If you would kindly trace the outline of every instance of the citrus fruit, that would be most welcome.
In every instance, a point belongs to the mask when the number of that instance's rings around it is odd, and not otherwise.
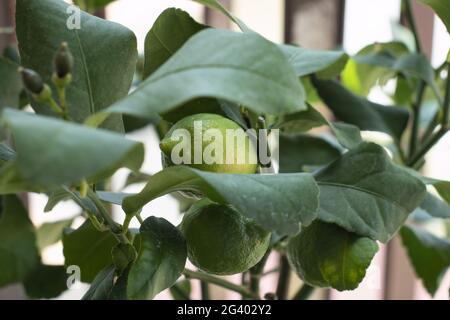
[[[270,233],[258,226],[252,221],[246,218],[230,207],[214,203],[207,199],[203,199],[195,203],[184,216],[181,226],[181,230],[185,237],[187,243],[189,260],[196,266],[202,270],[212,274],[223,275],[230,275],[240,273],[246,271],[258,263],[262,258],[268,249],[270,241]]]
[[[174,124],[169,131],[161,141],[160,146],[163,153],[163,162],[165,166],[171,166],[175,164],[183,164],[200,170],[219,173],[248,174],[256,173],[257,167],[257,156],[255,147],[246,132],[236,123],[231,120],[216,114],[201,113],[186,117]],[[180,160],[175,161],[173,157],[177,157]],[[185,132],[182,138],[180,132]]]

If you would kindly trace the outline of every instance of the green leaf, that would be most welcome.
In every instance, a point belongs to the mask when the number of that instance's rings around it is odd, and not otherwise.
[[[406,77],[413,78],[425,81],[432,89],[435,95],[439,98],[439,90],[435,81],[435,72],[426,56],[416,53],[406,53],[398,57],[386,52],[377,52],[369,54],[355,57],[355,59],[358,63],[363,64],[381,67],[389,70],[387,71],[394,71],[402,74]]]
[[[411,261],[416,273],[423,283],[428,292],[432,295],[434,295],[438,289],[443,276],[450,265],[450,239],[441,239],[424,230],[414,226],[404,226],[401,230],[400,234],[402,239],[403,244],[406,248]]]
[[[97,190],[97,195],[102,201],[118,205],[122,205],[123,201],[123,199],[131,195],[132,194],[119,192],[118,193],[114,192],[98,191]]]
[[[332,287],[340,291],[356,289],[363,279],[372,259],[378,250],[378,246],[376,242],[368,238],[359,236],[349,232],[335,225],[321,222],[315,222],[310,226],[302,229],[301,233],[289,241],[288,248],[288,258],[290,263],[299,276],[307,283],[314,286],[325,287]]]
[[[44,209],[44,212],[48,212],[52,210],[60,201],[71,199],[76,203],[85,211],[95,215],[98,219],[102,220],[97,208],[90,198],[87,197],[81,198],[78,192],[73,191],[66,187],[61,187],[63,188],[58,189],[50,194],[49,199]]]
[[[242,21],[233,15],[221,5],[219,1],[215,0],[191,0],[197,2],[206,6],[212,9],[218,10],[222,13],[238,26],[243,31],[247,32],[251,32],[253,31],[247,27]]]
[[[268,231],[275,231],[281,235],[294,234],[299,231],[299,223],[306,225],[310,224],[317,216],[318,198],[319,191],[315,182],[311,175],[307,173],[267,175],[227,174],[221,174],[202,171],[183,166],[177,166],[168,168],[152,176],[144,189],[138,194],[124,199],[123,207],[126,213],[132,214],[154,199],[166,194],[177,191],[192,191],[202,193],[215,202],[229,204],[235,207],[241,214],[253,220]]]
[[[181,9],[169,8],[160,15],[147,35],[145,41],[145,63],[143,75],[145,79],[155,71],[162,65],[177,51],[181,48],[188,39],[198,32],[206,28],[206,26],[198,23],[187,13]]]
[[[332,123],[325,119],[323,115],[312,107],[313,106],[308,105],[308,110],[294,113],[288,115],[284,115],[276,126],[282,130],[282,132],[289,134],[294,134],[306,132],[314,128],[326,125],[329,126],[339,142],[344,148],[351,149],[357,147],[362,141],[361,135],[359,130],[357,127],[343,123]]]
[[[47,247],[56,243],[61,239],[64,229],[70,227],[74,219],[69,219],[67,220],[63,220],[49,223],[45,223],[38,228],[36,232],[37,247],[38,247],[40,251]]]
[[[439,89],[435,81],[435,72],[429,61],[427,57],[421,54],[414,53],[404,55],[399,58],[391,68],[402,73],[407,77],[411,77],[425,81],[431,88],[433,92],[440,102],[441,98],[440,97]]]
[[[254,33],[237,33],[225,30],[211,29],[206,29],[193,36],[162,66],[148,78],[133,92],[133,93],[104,111],[108,113],[122,113],[142,117],[146,117],[167,112],[193,99],[203,97],[211,97],[218,98],[244,105],[258,113],[281,114],[305,109],[304,96],[304,91],[299,81],[284,55],[276,45]],[[100,113],[88,120],[88,124],[95,125],[104,120],[107,115]]]
[[[280,134],[279,147],[280,156],[279,173],[300,172],[305,171],[305,166],[320,166],[325,165],[337,159],[341,153],[339,149],[324,139],[309,135],[304,134],[288,135]]]
[[[2,202],[2,215],[0,221],[0,263],[1,267],[0,278],[0,287],[24,280],[28,274],[35,268],[39,261],[38,254],[35,243],[36,239],[32,223],[29,219],[27,211],[20,200],[14,195],[9,195],[1,198]]]
[[[62,201],[66,200],[71,199],[71,195],[64,189],[62,188],[52,192],[48,195],[48,200],[44,209],[44,212],[49,212],[53,210],[56,205]]]
[[[450,204],[450,181],[441,180],[422,176],[421,174],[414,170],[409,170],[409,173],[419,179],[424,183],[427,185],[430,185],[434,187],[438,193],[447,203],[448,204]]]
[[[40,264],[29,274],[24,282],[25,291],[28,297],[38,299],[49,299],[58,297],[62,293],[67,290],[67,279],[68,275],[64,266],[44,265]]]
[[[422,3],[430,6],[440,18],[444,23],[446,27],[448,32],[450,33],[450,4],[448,1],[436,0],[417,0]]]
[[[379,83],[384,84],[388,80],[395,77],[395,72],[386,68],[386,59],[389,59],[387,66],[391,66],[398,57],[409,52],[408,48],[402,42],[392,42],[371,44],[365,47],[349,60],[342,74],[342,81],[345,86],[354,93],[366,97],[374,86]]]
[[[137,254],[135,249],[132,244],[127,244],[119,243],[113,248],[111,253],[112,255],[112,260],[115,267],[119,270],[125,270],[136,258]]]
[[[404,223],[409,214],[421,204],[426,194],[425,185],[418,179],[411,175],[407,171],[393,163],[382,147],[372,143],[364,143],[359,147],[346,153],[339,159],[317,173],[316,178],[320,188],[320,200],[319,219],[326,222],[335,223],[347,230],[362,236],[366,236],[384,243],[388,241]]]
[[[37,190],[52,189],[60,185],[78,182],[85,178],[93,182],[101,180],[108,177],[121,167],[124,166],[136,171],[141,167],[144,155],[143,144],[125,139],[123,136],[103,130],[97,130],[70,123],[63,121],[7,109],[3,113],[3,121],[11,132],[15,142],[17,154],[14,164],[17,174],[24,181],[34,186]],[[0,177],[0,192],[10,192],[9,185],[13,185],[6,174]],[[23,186],[19,186],[17,191],[21,191]]]
[[[82,298],[82,300],[107,300],[109,299],[114,286],[114,279],[116,275],[115,267],[111,265],[106,267],[97,274],[91,285],[89,289]]]
[[[6,58],[0,57],[0,111],[6,107],[19,108],[20,102],[20,95],[23,89],[23,85],[18,69],[19,66]]]
[[[131,172],[127,177],[124,187],[126,187],[130,185],[141,183],[146,183],[151,176],[151,175],[144,173],[139,172],[137,173]]]
[[[155,295],[167,288],[171,287],[181,275],[184,269],[187,257],[187,249],[185,241],[180,231],[175,227],[163,218],[148,217],[140,227],[140,235],[141,243],[138,256],[129,273],[128,282],[127,294],[130,299],[153,299]]]
[[[317,73],[319,77],[327,78],[331,78],[338,75],[345,66],[348,60],[348,56],[345,52],[339,51],[316,51],[290,45],[280,45],[280,49],[284,52],[287,57],[289,62],[299,77]]]
[[[82,226],[75,230],[69,231],[63,234],[63,240],[65,263],[66,266],[74,265],[79,266],[81,273],[81,282],[92,282],[98,273],[104,268],[112,263],[111,250],[118,243],[110,232],[101,232],[97,231],[88,219]]]
[[[315,79],[313,82],[321,98],[339,119],[348,123],[358,126],[361,130],[378,131],[386,133],[390,135],[398,141],[399,141],[408,123],[409,117],[409,112],[405,109],[398,108],[390,106],[386,106],[374,103],[353,94],[337,82],[329,80],[325,81]]]
[[[102,8],[115,1],[116,0],[74,0],[74,4],[82,8],[83,8],[84,5],[86,7],[84,9],[88,10],[90,12],[94,12],[94,11]]]
[[[435,196],[428,192],[426,196],[420,207],[415,211],[420,210],[421,213],[426,213],[427,217],[447,219],[450,219],[450,206],[439,198]]]
[[[176,283],[170,288],[170,292],[174,300],[186,300],[187,297],[188,299],[191,293],[191,282],[188,280],[183,280]]]
[[[118,24],[104,20],[82,12],[80,17],[81,25],[79,29],[71,29],[66,26],[74,12],[68,11],[68,4],[60,0],[18,0],[16,6],[16,14],[17,34],[22,64],[26,67],[36,70],[43,78],[45,82],[50,83],[53,72],[53,57],[62,42],[67,42],[75,60],[73,75],[73,81],[67,91],[67,103],[70,116],[78,122],[82,122],[89,116],[107,107],[127,95],[130,88],[136,67],[137,59],[137,47],[135,35],[128,29]],[[104,124],[106,128],[123,132],[123,124],[120,116],[116,115]],[[38,113],[53,114],[48,106],[41,104],[33,103],[33,107]]]

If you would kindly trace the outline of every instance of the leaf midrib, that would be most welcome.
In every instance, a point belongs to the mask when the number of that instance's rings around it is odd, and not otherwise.
[[[91,84],[90,77],[85,54],[78,32],[75,28],[74,31],[77,42],[79,49],[80,52],[82,65],[84,70],[84,74],[86,79],[86,84],[88,92],[89,100],[89,105],[90,113],[91,115],[95,113],[95,108],[94,104],[93,93]]]

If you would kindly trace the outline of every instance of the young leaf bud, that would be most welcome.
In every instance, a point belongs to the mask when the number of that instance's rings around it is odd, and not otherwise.
[[[19,68],[25,88],[33,94],[36,95],[40,95],[44,90],[44,84],[42,79],[40,75],[34,71],[30,69],[26,69],[21,67],[22,68]]]
[[[54,59],[54,69],[57,76],[57,77],[61,79],[64,78],[72,72],[74,62],[73,57],[69,49],[67,42],[63,42],[57,52]]]

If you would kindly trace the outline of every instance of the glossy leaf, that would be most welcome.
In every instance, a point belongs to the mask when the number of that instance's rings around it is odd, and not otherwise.
[[[20,75],[18,71],[19,66],[6,58],[0,57],[0,110],[6,107],[18,108],[20,104],[20,95],[23,89],[22,81]]]
[[[446,27],[448,32],[450,33],[450,4],[448,1],[436,0],[417,0],[422,3],[430,6],[441,19],[444,23]]]
[[[152,176],[144,189],[138,194],[124,199],[123,208],[128,214],[132,214],[154,199],[166,194],[177,191],[191,191],[203,193],[213,201],[230,204],[246,217],[253,219],[261,226],[267,230],[276,232],[283,235],[297,233],[299,229],[299,223],[306,225],[310,224],[317,216],[318,198],[319,191],[315,182],[311,175],[306,173],[266,175],[226,174],[211,173],[197,170],[183,166],[177,166],[168,168]]]
[[[344,148],[351,149],[357,147],[362,141],[361,135],[359,130],[357,127],[343,123],[332,123],[325,119],[323,115],[312,107],[313,106],[308,105],[308,109],[305,111],[295,113],[283,116],[280,121],[276,125],[276,127],[281,129],[283,133],[294,134],[306,132],[314,128],[326,125],[329,126],[339,142]]]
[[[349,56],[344,52],[340,51],[316,51],[290,45],[281,45],[280,49],[284,52],[287,57],[289,62],[296,72],[297,76],[301,77],[304,76],[317,73],[319,77],[330,78],[338,75],[345,66]]]
[[[109,299],[114,286],[114,279],[116,275],[115,267],[111,265],[106,267],[97,274],[91,285],[89,289],[82,298],[82,300],[107,300]]]
[[[64,229],[70,227],[73,221],[72,218],[68,220],[64,220],[55,222],[45,223],[40,226],[36,231],[37,245],[39,250],[42,250],[47,247],[56,243],[61,240]]]
[[[92,282],[98,273],[104,268],[112,263],[111,250],[118,243],[109,231],[101,232],[97,231],[88,219],[82,226],[75,230],[67,231],[63,236],[63,242],[65,262],[66,266],[74,265],[79,266],[81,273],[81,282]]]
[[[84,177],[92,181],[97,181],[108,177],[123,165],[137,171],[143,162],[144,152],[142,144],[126,139],[120,135],[106,131],[89,128],[46,117],[33,115],[8,109],[3,112],[3,121],[11,132],[15,142],[17,156],[14,165],[19,177],[33,186],[37,189],[53,189],[62,184],[80,182]],[[0,192],[8,187],[13,181],[8,181],[9,177],[5,175],[0,177]]]
[[[39,261],[38,254],[35,243],[36,239],[32,224],[28,217],[28,213],[19,199],[14,195],[9,195],[1,198],[2,202],[2,213],[0,221],[0,264],[1,268],[0,277],[0,287],[10,284],[22,281],[37,265]]]
[[[169,8],[162,13],[155,22],[145,39],[145,55],[144,78],[146,78],[159,68],[162,65],[177,51],[181,48],[188,39],[198,32],[206,28],[206,26],[198,23],[188,15],[189,14],[182,10],[174,8]]]
[[[314,286],[325,287],[332,287],[340,291],[356,289],[363,279],[372,259],[378,250],[378,244],[369,238],[359,236],[349,232],[335,225],[321,222],[315,222],[310,226],[302,229],[301,233],[289,241],[288,250],[288,258],[295,271],[306,283]]]
[[[414,226],[404,226],[401,230],[400,234],[404,245],[408,253],[409,257],[418,277],[420,277],[425,287],[430,294],[434,295],[437,290],[446,271],[450,265],[450,239],[441,239],[424,230]]]
[[[36,299],[49,299],[58,297],[62,293],[67,290],[67,279],[68,275],[64,266],[48,265],[40,264],[29,274],[24,282],[25,291],[28,297]]]
[[[300,172],[305,171],[305,166],[311,166],[312,167],[326,165],[337,159],[341,154],[340,150],[329,142],[322,138],[304,134],[290,135],[281,134],[279,142],[279,152],[280,156],[279,169],[279,173]]]
[[[303,89],[295,74],[284,55],[276,45],[254,33],[237,33],[224,30],[209,29],[199,32],[188,40],[183,47],[179,50],[162,66],[148,78],[129,96],[110,107],[105,112],[123,113],[140,117],[146,117],[167,112],[193,99],[203,97],[211,97],[218,98],[244,105],[258,113],[281,114],[305,109]],[[98,114],[87,121],[94,126],[104,120],[107,114]]]
[[[421,204],[426,194],[425,185],[418,179],[410,175],[407,171],[393,163],[382,147],[372,143],[365,143],[356,149],[351,150],[327,167],[318,172],[316,176],[320,189],[320,200],[319,219],[326,222],[335,223],[347,230],[362,236],[366,236],[385,243],[394,235],[403,224],[410,213]]]
[[[327,105],[339,119],[348,123],[358,126],[361,130],[378,131],[386,133],[390,135],[398,141],[399,141],[408,123],[409,117],[409,113],[407,110],[390,106],[386,106],[370,102],[353,94],[337,82],[329,80],[328,81],[316,80],[313,82],[320,96]]]
[[[140,227],[140,248],[137,259],[131,268],[128,277],[128,281],[127,294],[130,299],[151,299],[157,294],[163,290],[172,286],[180,276],[184,269],[187,257],[187,249],[185,241],[180,231],[175,227],[163,218],[148,217]]]
[[[68,24],[72,23],[74,12],[68,9],[69,4],[60,0],[18,0],[16,6],[16,20],[20,54],[24,66],[36,70],[47,83],[51,83],[51,77],[53,73],[53,57],[62,42],[67,42],[75,60],[72,83],[67,90],[67,103],[70,116],[78,122],[82,122],[89,116],[107,107],[128,94],[136,67],[137,57],[137,47],[135,35],[128,29],[118,24],[98,18],[83,12],[80,18],[80,28],[69,28]],[[104,124],[106,128],[120,131],[124,128],[120,115],[115,115]],[[33,103],[33,107],[38,113],[53,114],[48,106],[41,104]]]

